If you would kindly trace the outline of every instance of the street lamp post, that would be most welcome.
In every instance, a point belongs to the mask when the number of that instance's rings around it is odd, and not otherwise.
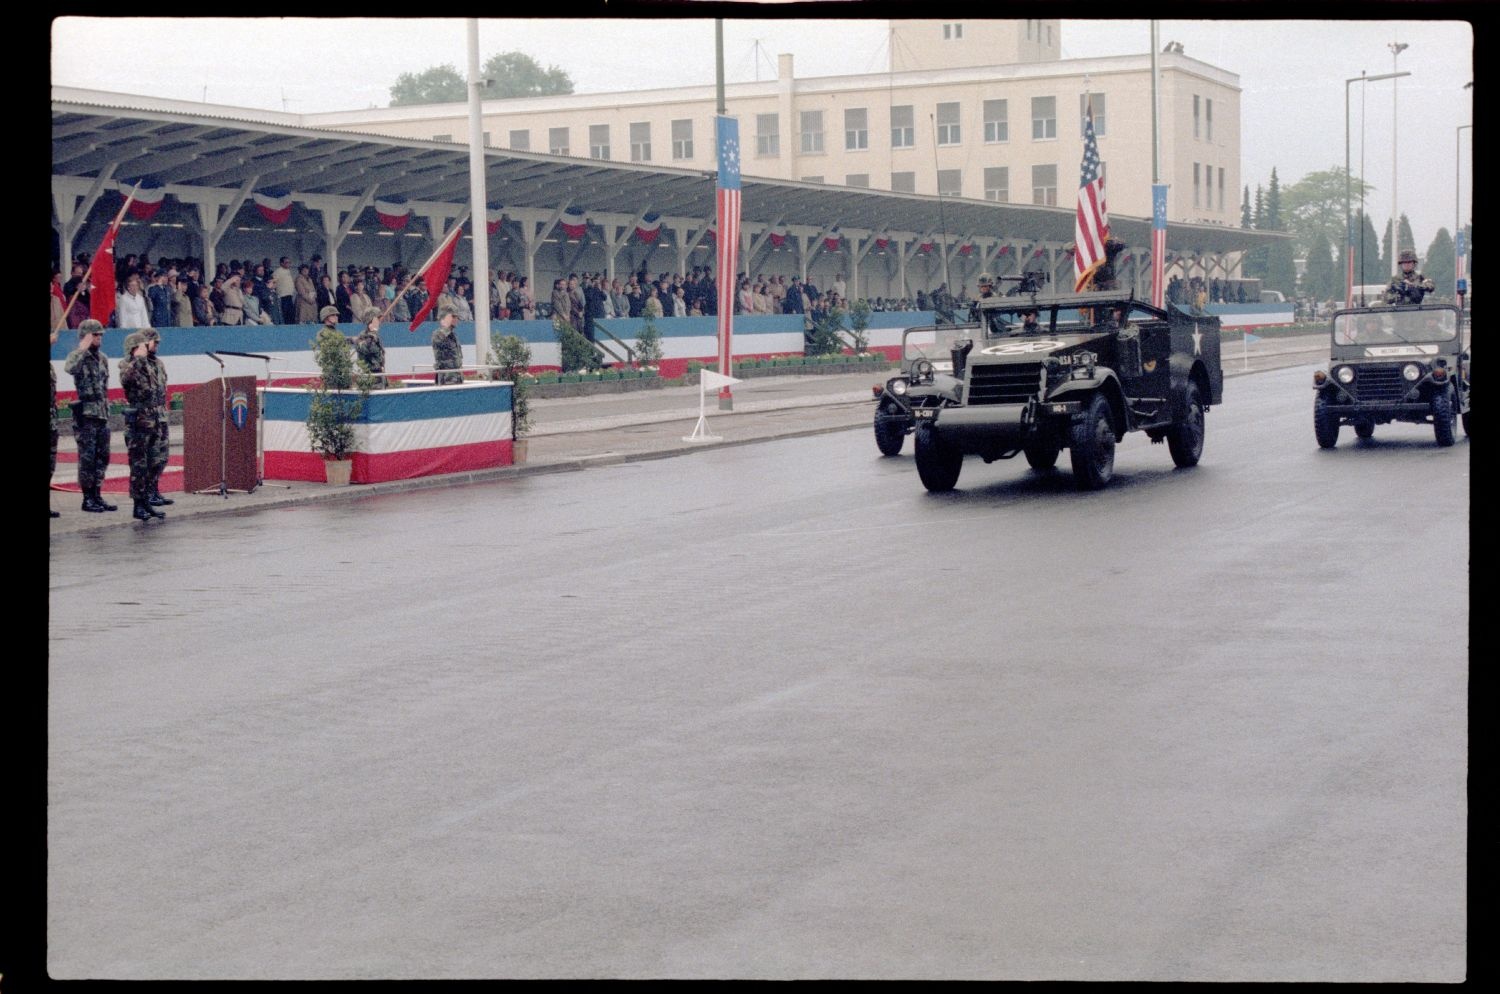
[[[1461,218],[1461,188],[1460,184],[1461,162],[1461,132],[1466,129],[1472,129],[1472,124],[1459,125],[1456,130],[1455,163],[1455,221],[1454,234],[1455,256],[1455,280],[1463,279],[1466,275],[1461,268],[1461,261],[1459,249],[1462,243],[1462,237],[1460,232]],[[1456,293],[1461,308],[1464,284],[1456,282]]]
[[[1399,213],[1397,203],[1397,166],[1399,147],[1399,129],[1397,125],[1397,84],[1393,82],[1393,168],[1392,191],[1392,264],[1399,256]],[[1393,54],[1393,78],[1397,75],[1396,71],[1398,56],[1410,46],[1406,43],[1393,42],[1388,45]]]
[[[1346,307],[1352,306],[1354,281],[1353,252],[1355,241],[1352,224],[1350,185],[1351,172],[1350,155],[1350,128],[1349,91],[1350,85],[1357,82],[1366,83],[1410,75],[1409,72],[1368,76],[1363,70],[1361,76],[1345,79],[1346,157],[1346,193],[1345,204],[1346,226]]]

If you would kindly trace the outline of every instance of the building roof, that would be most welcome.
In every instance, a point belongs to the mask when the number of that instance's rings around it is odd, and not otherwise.
[[[298,115],[55,87],[52,96],[52,174],[93,178],[112,165],[117,181],[149,176],[164,184],[236,190],[254,176],[257,188],[283,187],[298,195],[325,194],[358,198],[374,184],[380,197],[462,204],[469,200],[468,143],[438,142],[302,127]],[[1074,209],[991,202],[744,176],[742,220],[747,224],[799,225],[914,236],[941,235],[945,242],[972,237],[1072,243]],[[666,217],[712,219],[716,176],[710,171],[653,166],[486,148],[486,197],[509,208],[554,209],[566,202],[593,211],[632,215],[652,210]],[[1175,252],[1224,253],[1268,243],[1286,235],[1210,225],[1168,223],[1168,242]],[[1128,244],[1150,245],[1150,219],[1111,215],[1113,233]]]

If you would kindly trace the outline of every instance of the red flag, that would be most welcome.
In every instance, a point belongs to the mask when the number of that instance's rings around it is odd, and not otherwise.
[[[118,225],[111,225],[92,260],[88,278],[90,286],[90,317],[108,326],[116,305],[115,255],[113,247],[118,230]]]
[[[450,236],[447,245],[422,269],[413,278],[429,273],[432,277],[426,281],[429,292],[427,300],[422,307],[413,317],[409,330],[414,333],[436,305],[437,299],[448,279],[451,268],[461,226],[460,224]]]

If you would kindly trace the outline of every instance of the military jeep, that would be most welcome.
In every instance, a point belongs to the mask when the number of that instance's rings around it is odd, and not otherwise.
[[[1337,311],[1330,322],[1330,368],[1313,373],[1315,437],[1320,448],[1335,448],[1342,425],[1352,425],[1359,439],[1372,438],[1376,426],[1397,421],[1432,425],[1437,445],[1445,448],[1455,443],[1455,419],[1461,419],[1467,436],[1470,422],[1470,356],[1462,341],[1460,313],[1457,307],[1427,304],[1374,307]]]
[[[916,363],[909,377],[908,396],[921,389],[922,404],[910,407],[915,427],[915,461],[921,482],[931,492],[955,488],[965,456],[977,455],[987,463],[1023,453],[1034,470],[1051,471],[1063,449],[1069,450],[1072,471],[1080,489],[1100,489],[1112,480],[1116,442],[1132,431],[1143,431],[1154,442],[1166,442],[1177,467],[1196,466],[1203,450],[1206,411],[1223,400],[1218,317],[1190,314],[1174,307],[1162,310],[1115,290],[1066,295],[993,297],[977,301],[978,323],[959,328],[970,335],[953,343],[948,373]],[[1035,324],[1025,324],[1025,312],[1035,312]]]
[[[901,452],[906,436],[915,429],[914,408],[941,405],[943,394],[954,387],[952,356],[955,341],[972,337],[975,326],[931,325],[911,328],[904,331],[899,372],[884,383],[872,387],[876,403],[874,430],[877,447],[884,456],[896,456]]]

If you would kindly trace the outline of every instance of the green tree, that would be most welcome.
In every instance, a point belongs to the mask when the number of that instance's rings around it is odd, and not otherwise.
[[[1346,237],[1346,203],[1353,204],[1373,187],[1359,179],[1349,179],[1342,167],[1310,173],[1281,191],[1281,215],[1286,230],[1293,234],[1300,250],[1310,250],[1317,235],[1321,234],[1330,246],[1340,244]]]
[[[431,67],[419,73],[402,73],[390,90],[392,106],[461,102],[467,100],[467,89],[464,79],[450,63]]]
[[[1241,217],[1241,229],[1249,229],[1252,227],[1252,217],[1248,184],[1244,188]]]
[[[505,98],[572,94],[574,90],[574,84],[569,74],[558,67],[549,65],[545,69],[532,57],[519,51],[494,54],[483,65],[482,76],[486,82],[481,94],[487,98]]]
[[[1323,300],[1342,297],[1342,286],[1328,239],[1319,232],[1308,252],[1302,291],[1316,300]]]
[[[1384,271],[1379,249],[1379,237],[1369,216],[1366,214],[1361,216],[1360,223],[1361,236],[1355,259],[1354,280],[1356,285],[1386,282],[1387,277],[1382,275]]]
[[[1415,252],[1415,241],[1409,218],[1405,213],[1400,216],[1398,250],[1410,250]]]
[[[555,66],[543,67],[530,56],[519,51],[494,54],[484,64],[481,71],[481,97],[487,99],[571,94],[574,90],[573,81],[567,72]],[[465,78],[450,63],[431,67],[419,73],[402,73],[390,89],[392,106],[461,102],[468,100],[468,90]]]
[[[1258,245],[1246,252],[1242,270],[1246,278],[1264,278],[1267,266],[1267,247]],[[1251,222],[1256,230],[1266,230],[1267,212],[1265,190],[1259,184],[1256,190]]]
[[[1451,299],[1454,293],[1455,283],[1454,255],[1455,249],[1454,240],[1444,226],[1439,229],[1427,251],[1423,261],[1423,271],[1433,281],[1436,294],[1446,299]]]

